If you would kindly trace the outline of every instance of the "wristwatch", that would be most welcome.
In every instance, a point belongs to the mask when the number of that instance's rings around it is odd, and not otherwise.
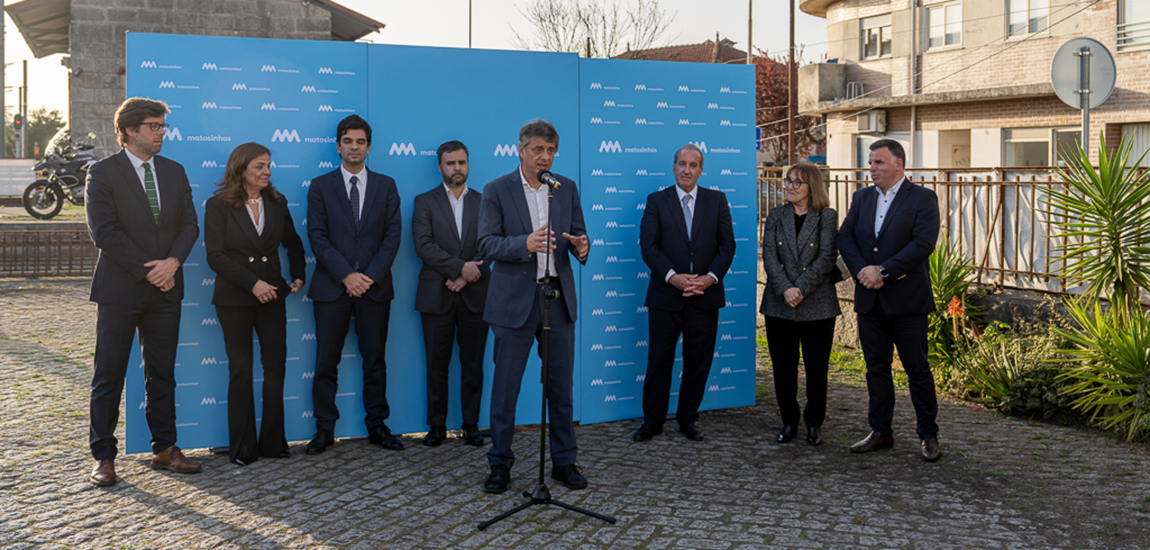
[[[886,279],[889,275],[887,271],[884,267],[880,266],[879,268],[879,272],[880,276],[884,279]]]

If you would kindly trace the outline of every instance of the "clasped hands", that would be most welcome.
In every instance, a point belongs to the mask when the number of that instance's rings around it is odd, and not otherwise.
[[[548,223],[528,235],[526,246],[528,251],[532,253],[545,253],[549,245],[552,252],[556,249],[554,232],[548,230]],[[562,236],[567,239],[574,246],[577,257],[581,260],[585,258],[589,249],[589,240],[587,235],[576,236],[563,232]]]
[[[348,294],[353,297],[359,297],[367,291],[374,282],[374,281],[362,273],[356,272],[352,272],[344,278],[343,283]]]
[[[460,274],[457,278],[447,280],[445,284],[450,291],[459,292],[469,283],[473,283],[479,280],[482,274],[479,267],[483,262],[482,260],[474,261],[465,262]]]
[[[872,290],[878,290],[884,286],[884,280],[880,273],[882,267],[877,265],[870,265],[862,269],[857,276],[858,281],[866,288]]]
[[[275,300],[279,297],[276,292],[279,288],[261,280],[258,280],[251,290],[254,296],[259,300],[261,304],[265,304]],[[299,279],[294,279],[290,285],[290,292],[294,294],[301,288],[304,283]]]
[[[150,272],[146,275],[146,280],[158,288],[163,292],[170,290],[175,286],[175,274],[180,266],[180,262],[172,256],[162,260],[156,260],[150,261],[144,264],[145,267],[151,268]]]
[[[697,275],[676,273],[672,275],[668,282],[673,286],[683,292],[682,297],[701,296],[716,281],[709,274]]]

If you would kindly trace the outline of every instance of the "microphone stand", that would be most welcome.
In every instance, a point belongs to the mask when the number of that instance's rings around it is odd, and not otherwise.
[[[559,297],[559,291],[551,288],[551,282],[554,278],[550,271],[551,263],[551,253],[550,236],[547,237],[545,249],[545,273],[541,289],[544,298],[543,329],[540,341],[542,398],[540,430],[540,443],[538,481],[533,493],[525,491],[521,494],[529,500],[498,516],[479,524],[478,529],[482,531],[491,525],[535,505],[546,505],[550,504],[605,521],[614,525],[617,519],[571,505],[552,498],[545,480],[545,468],[546,446],[548,435],[548,391],[549,343],[551,327],[551,302]],[[553,193],[554,187],[548,183],[543,183],[547,188],[548,230],[551,231]]]

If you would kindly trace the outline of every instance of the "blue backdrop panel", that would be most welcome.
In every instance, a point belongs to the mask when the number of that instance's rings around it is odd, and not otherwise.
[[[581,176],[585,210],[594,251],[587,265],[581,302],[584,402],[583,423],[641,417],[643,379],[646,369],[648,330],[644,299],[651,274],[639,251],[639,224],[648,194],[673,184],[673,153],[684,144],[692,141],[705,152],[705,170],[698,184],[725,192],[730,202],[737,244],[735,261],[724,280],[728,303],[721,313],[715,355],[702,410],[755,404],[756,196],[754,144],[754,67],[660,62],[580,59]],[[678,355],[671,396],[677,395],[682,358]],[[672,413],[678,399],[671,397]]]
[[[306,195],[310,179],[339,165],[333,132],[338,121],[352,112],[366,115],[366,44],[140,34],[132,33],[127,40],[127,94],[164,100],[172,109],[167,121],[171,126],[161,154],[180,162],[186,169],[202,226],[204,202],[213,192],[233,147],[254,140],[272,149],[272,182],[289,200],[289,209],[307,249],[309,280],[315,265],[306,237]],[[179,445],[190,447],[227,446],[227,358],[211,298],[216,274],[206,264],[201,230],[200,243],[185,262],[185,294],[176,374]],[[315,336],[313,311],[303,291],[288,297],[288,357],[284,399],[288,440],[309,439],[314,432],[311,401],[311,381],[314,371]],[[358,353],[353,334],[344,350],[338,401],[343,417],[337,427],[337,436],[364,435]],[[129,374],[127,394],[127,452],[146,452],[150,438],[143,416],[143,377],[139,368]],[[262,373],[257,353],[254,388],[258,410]],[[139,367],[138,348],[131,364]]]
[[[480,191],[487,182],[518,169],[518,131],[523,124],[537,116],[553,122],[560,136],[560,148],[552,170],[578,179],[579,153],[577,58],[574,54],[541,53],[374,45],[368,49],[368,107],[375,136],[369,166],[396,179],[402,201],[404,239],[392,274],[396,290],[388,346],[388,379],[389,397],[399,391],[411,396],[405,399],[419,404],[414,406],[392,406],[391,426],[405,432],[426,430],[426,381],[425,358],[419,314],[413,310],[421,260],[415,254],[410,228],[414,197],[432,188],[442,189],[442,178],[437,169],[436,147],[447,140],[460,140],[469,148],[469,186]],[[538,358],[534,351],[524,375],[516,421],[521,424],[538,423],[541,399]],[[460,424],[457,346],[450,373],[449,428]],[[489,332],[485,370],[481,427],[488,424],[493,342]],[[547,82],[548,86],[526,85],[522,75],[531,75],[532,82]],[[575,389],[575,419],[580,415],[578,384]],[[576,381],[579,360],[576,355]]]
[[[272,149],[272,181],[287,198],[301,237],[306,235],[306,194],[312,178],[338,167],[334,131],[339,119],[356,112],[373,123],[375,147],[368,166],[396,178],[402,202],[404,240],[392,272],[396,291],[387,353],[390,426],[399,433],[425,430],[426,378],[420,319],[412,307],[420,263],[413,250],[410,227],[413,196],[440,184],[434,151],[441,142],[458,138],[470,147],[471,187],[478,188],[518,166],[517,131],[525,121],[538,116],[552,121],[562,137],[554,171],[577,179],[594,247],[587,269],[576,268],[580,308],[576,357],[575,418],[587,423],[639,416],[642,375],[646,365],[646,317],[642,304],[648,274],[638,252],[638,222],[647,193],[671,184],[671,154],[680,144],[693,140],[707,151],[706,171],[700,184],[725,190],[731,202],[739,251],[726,281],[730,304],[722,313],[719,346],[704,408],[750,405],[754,400],[754,250],[753,71],[746,67],[578,59],[571,54],[444,49],[329,42],[129,34],[127,94],[165,100],[172,109],[163,154],[185,165],[200,216],[233,147],[249,140]],[[227,445],[227,359],[211,299],[215,275],[206,265],[202,241],[185,263],[185,296],[177,367],[179,445],[189,448]],[[307,440],[314,432],[310,386],[314,371],[315,335],[312,307],[302,292],[288,298],[288,358],[285,400],[288,440]],[[346,343],[340,373],[338,437],[363,435],[360,360],[353,332]],[[127,451],[147,452],[149,436],[143,414],[143,377],[137,348],[127,387]],[[538,358],[534,358],[525,374],[518,423],[539,422]],[[452,361],[449,426],[458,427],[458,361]],[[487,424],[492,365],[488,343],[482,424]],[[258,401],[262,375],[257,356],[255,393]],[[306,240],[309,279],[315,262]]]

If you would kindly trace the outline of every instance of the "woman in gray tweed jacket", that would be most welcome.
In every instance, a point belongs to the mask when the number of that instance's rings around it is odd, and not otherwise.
[[[801,351],[806,373],[807,403],[802,415],[807,428],[807,442],[813,446],[821,443],[820,429],[826,414],[828,363],[833,341],[836,317],[841,313],[831,272],[837,273],[837,250],[835,242],[838,223],[836,210],[829,208],[829,197],[819,169],[812,164],[802,163],[790,167],[784,180],[786,204],[772,209],[765,222],[762,243],[762,254],[767,280],[760,311],[764,315],[769,352],[772,360],[776,395],[783,423],[776,442],[788,443],[796,436],[801,411],[797,399],[797,370]]]

